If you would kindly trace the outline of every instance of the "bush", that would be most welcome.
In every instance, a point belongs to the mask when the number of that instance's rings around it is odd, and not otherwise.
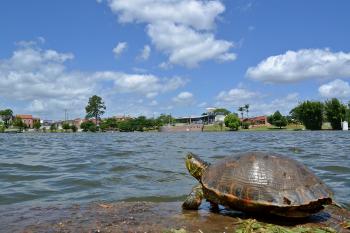
[[[325,102],[325,114],[327,119],[330,123],[332,127],[332,129],[336,130],[340,130],[342,129],[342,125],[341,123],[346,117],[346,106],[341,103],[338,99],[334,98]]]
[[[251,124],[250,122],[243,122],[242,124],[242,128],[245,129],[249,129],[249,128]]]
[[[70,128],[71,130],[71,126],[67,123],[63,123],[62,128],[63,129],[65,130],[66,133]]]
[[[89,120],[90,121],[88,121],[81,123],[80,127],[84,132],[88,132],[88,131],[92,132],[96,132],[98,129],[98,127],[93,123],[95,122],[93,122]]]
[[[72,131],[73,132],[77,132],[78,128],[74,125],[71,125],[70,128]]]
[[[322,103],[318,101],[305,101],[290,111],[292,118],[298,120],[300,123],[301,121],[306,128],[306,129],[315,130],[320,130],[322,127],[323,119],[324,107],[323,103]]]
[[[240,125],[240,120],[236,115],[231,113],[232,114],[228,114],[224,119],[225,126],[230,128],[232,130],[238,130]]]
[[[287,118],[283,116],[282,115],[279,111],[276,111],[274,114],[269,116],[267,120],[269,121],[267,122],[277,127],[281,128],[287,126],[288,122]]]
[[[51,124],[50,129],[51,132],[56,132],[57,128],[55,124]]]
[[[5,125],[4,124],[0,122],[0,133],[3,133],[5,130]]]

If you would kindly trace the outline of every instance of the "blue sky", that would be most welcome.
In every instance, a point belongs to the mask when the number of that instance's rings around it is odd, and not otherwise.
[[[201,114],[208,107],[225,107],[232,111],[245,104],[250,104],[251,115],[269,114],[277,110],[287,113],[299,102],[307,99],[320,100],[336,97],[345,102],[350,101],[350,58],[349,1],[312,0],[306,1],[296,0],[292,1],[214,0],[100,0],[53,1],[37,0],[33,1],[3,0],[0,5],[0,108],[11,108],[17,113],[30,113],[45,119],[59,119],[64,117],[64,109],[68,109],[70,118],[84,117],[84,109],[89,97],[95,94],[102,96],[107,106],[106,116],[121,115],[143,115],[150,116],[168,113],[178,116]]]

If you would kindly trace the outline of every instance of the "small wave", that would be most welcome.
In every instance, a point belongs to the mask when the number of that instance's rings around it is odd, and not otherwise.
[[[150,202],[173,202],[184,201],[187,196],[188,195],[182,195],[178,196],[150,196],[132,197],[123,199],[120,201],[131,202],[141,201]]]

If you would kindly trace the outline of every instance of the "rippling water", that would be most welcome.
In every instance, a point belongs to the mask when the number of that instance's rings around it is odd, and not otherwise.
[[[335,191],[335,197],[337,201],[349,207],[350,185],[350,132],[323,132],[231,132],[209,133],[115,133],[91,134],[87,133],[69,134],[0,134],[0,205],[29,203],[34,205],[40,203],[66,203],[87,202],[101,200],[111,201],[128,200],[169,201],[182,200],[196,182],[187,172],[184,165],[184,155],[190,151],[200,155],[209,162],[213,162],[218,159],[230,154],[252,150],[257,151],[268,151],[285,154],[298,160],[307,165]]]

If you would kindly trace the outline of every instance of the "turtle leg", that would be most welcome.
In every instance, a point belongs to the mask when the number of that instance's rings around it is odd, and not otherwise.
[[[219,212],[219,205],[217,203],[210,201],[209,200],[210,206],[210,210],[214,212]]]
[[[182,206],[183,209],[193,210],[197,210],[199,207],[201,203],[203,198],[203,193],[202,186],[203,185],[199,184],[193,187],[191,192],[187,197]]]

